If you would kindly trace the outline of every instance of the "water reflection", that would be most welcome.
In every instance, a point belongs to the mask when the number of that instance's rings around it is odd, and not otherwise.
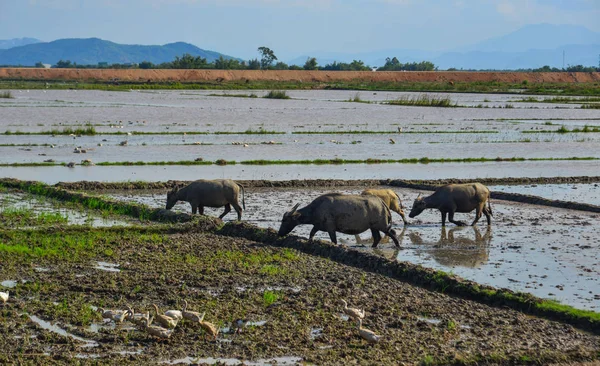
[[[486,232],[482,235],[477,226],[471,227],[455,227],[447,231],[445,227],[441,227],[440,239],[436,241],[428,241],[423,239],[419,232],[412,232],[407,235],[412,244],[419,246],[414,250],[418,254],[426,254],[430,256],[441,265],[448,266],[478,267],[486,263],[489,258],[489,248],[492,238],[492,231],[491,226],[487,226]],[[474,239],[465,236],[471,229],[474,233]],[[461,234],[455,236],[456,232]]]

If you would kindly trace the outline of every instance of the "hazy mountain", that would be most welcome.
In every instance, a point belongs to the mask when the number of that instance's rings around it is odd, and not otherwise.
[[[33,38],[13,38],[15,39],[4,40],[0,40],[0,49],[8,49],[10,48],[22,46],[41,42],[40,40]]]
[[[180,42],[172,43],[160,46],[156,45],[125,45],[95,38],[86,39],[62,39],[51,42],[37,43],[4,50],[0,50],[0,65],[15,65],[32,66],[39,62],[53,65],[60,60],[69,60],[81,65],[95,65],[100,62],[115,63],[138,63],[142,61],[149,61],[153,63],[159,63],[171,61],[177,56],[181,56],[186,53],[205,58],[210,62],[222,56],[226,58],[232,58],[217,52],[204,50],[188,43]]]
[[[600,44],[600,34],[592,31],[582,26],[570,25],[534,24],[536,25],[527,25],[513,32],[503,36],[488,39],[470,46],[454,50],[455,51],[505,52],[520,52],[532,49],[542,50],[545,49],[555,49],[567,45],[579,45]]]
[[[551,50],[530,50],[522,52],[485,52],[475,51],[462,53],[456,52],[444,54],[431,60],[440,70],[451,68],[451,67],[469,69],[485,69],[510,70],[532,68],[537,68],[547,65],[551,67],[563,68],[563,50],[565,55],[564,67],[578,65],[591,66],[598,65],[598,56],[600,53],[600,44],[594,45],[569,45]]]
[[[396,57],[403,63],[412,62],[431,61],[442,70],[450,67],[469,69],[506,69],[537,68],[545,65],[561,68],[563,64],[562,52],[565,51],[565,65],[576,65],[593,66],[598,65],[600,38],[600,33],[594,32],[582,26],[539,24],[525,26],[504,36],[492,38],[469,46],[455,49],[448,52],[442,52],[406,49],[393,49],[352,54],[317,52],[312,53],[309,57],[316,57],[320,66],[334,62],[350,62],[354,59],[361,60],[370,66],[383,66],[386,57]],[[302,56],[289,61],[289,64],[304,65],[308,56]]]

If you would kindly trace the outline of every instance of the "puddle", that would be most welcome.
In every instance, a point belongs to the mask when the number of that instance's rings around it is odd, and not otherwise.
[[[14,280],[6,280],[1,282],[0,281],[0,285],[3,287],[8,288],[12,288],[16,287],[18,282]]]
[[[550,184],[518,185],[496,186],[490,186],[490,190],[539,196],[547,199],[578,202],[600,206],[600,184],[596,183],[590,184]]]
[[[34,267],[34,270],[37,272],[49,272],[50,270],[49,268],[39,267]]]
[[[120,351],[114,352],[114,353],[122,355],[137,355],[142,353],[143,351],[143,349],[139,349],[135,351]]]
[[[322,336],[323,328],[311,328],[310,336],[311,340],[314,340]]]
[[[77,354],[76,353],[75,358],[82,359],[94,359],[102,357],[98,354]]]
[[[163,361],[160,363],[169,364],[206,364],[213,365],[217,364],[222,365],[241,365],[241,364],[250,366],[273,365],[295,365],[301,363],[302,359],[301,357],[290,357],[280,357],[265,359],[260,359],[253,361],[242,360],[234,358],[214,358],[210,357],[206,358],[197,358],[189,357],[168,361]]]
[[[42,328],[49,331],[56,333],[62,336],[69,337],[73,339],[85,343],[80,347],[96,347],[100,345],[97,342],[92,340],[88,340],[70,333],[61,328],[46,321],[34,315],[29,315],[30,319]]]
[[[431,324],[436,325],[437,325],[441,323],[441,319],[424,317],[418,316],[417,315],[417,319],[421,321],[424,321]]]
[[[108,262],[98,261],[96,266],[93,267],[93,268],[105,271],[112,272],[118,272],[122,271],[118,268],[120,264],[110,263]]]
[[[264,326],[267,322],[266,320],[262,320],[260,321],[248,321],[246,324],[246,326]]]

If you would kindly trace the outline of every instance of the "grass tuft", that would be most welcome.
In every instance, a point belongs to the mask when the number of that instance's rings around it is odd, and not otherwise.
[[[272,90],[264,96],[264,98],[273,99],[290,99],[290,98],[285,90]]]
[[[14,98],[11,91],[2,91],[4,92],[0,92],[0,98],[2,98],[9,99]]]
[[[404,96],[395,100],[387,102],[392,105],[417,106],[442,107],[457,107],[456,103],[452,102],[449,97],[441,97],[431,96],[427,94],[423,94],[417,97],[411,96]]]

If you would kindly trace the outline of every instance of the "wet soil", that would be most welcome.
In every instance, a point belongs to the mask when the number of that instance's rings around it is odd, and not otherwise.
[[[75,357],[103,362],[140,364],[181,360],[192,363],[195,358],[208,359],[266,360],[281,356],[316,364],[401,364],[412,364],[431,361],[438,364],[480,362],[510,364],[592,360],[598,357],[600,338],[579,331],[570,326],[525,315],[516,311],[492,307],[412,286],[397,280],[291,250],[272,247],[247,240],[198,232],[164,235],[145,241],[108,243],[115,253],[107,259],[102,254],[89,261],[58,262],[50,260],[25,260],[22,266],[11,260],[2,262],[2,276],[28,281],[17,284],[11,291],[13,297],[0,310],[2,325],[0,329],[0,361],[48,364],[72,361]],[[116,326],[103,322],[93,307],[122,308],[129,304],[138,311],[147,311],[154,302],[162,309],[180,309],[185,298],[192,310],[206,312],[206,319],[223,329],[215,341],[207,341],[199,327],[187,322],[179,325],[168,340],[158,341],[128,324]],[[383,336],[381,343],[369,345],[359,337],[355,324],[342,315],[338,299],[346,299],[351,305],[367,310],[364,326]],[[238,318],[246,318],[256,323],[248,325],[239,336],[231,334],[231,322]],[[119,265],[119,272],[94,268],[100,260]],[[34,271],[33,265],[45,267],[49,271]],[[59,328],[51,329],[41,320]]]
[[[398,215],[392,214],[402,247],[399,251],[389,242],[382,243],[377,252],[387,257],[453,273],[480,283],[530,293],[543,298],[551,298],[576,307],[598,311],[600,307],[600,275],[596,264],[600,262],[600,227],[598,214],[512,202],[493,200],[493,226],[488,229],[483,220],[477,228],[459,228],[451,224],[445,229],[441,228],[439,213],[430,209],[414,219],[409,219],[409,225],[405,229]],[[261,227],[278,229],[284,213],[296,203],[307,204],[318,195],[333,191],[355,194],[360,193],[365,187],[341,187],[334,188],[246,188],[246,209],[243,220]],[[166,193],[162,191],[102,191],[106,196],[129,202],[141,203],[158,208],[164,206]],[[359,250],[371,251],[372,238],[364,232],[358,241],[351,235],[338,234],[338,241]],[[399,194],[408,214],[413,201],[420,194],[427,195],[431,192],[392,187]],[[297,226],[294,232],[298,235],[308,237],[311,225]],[[180,202],[172,210],[191,213],[188,203]],[[207,208],[205,214],[217,217],[223,210]],[[472,220],[474,214],[457,214],[458,219]],[[329,240],[327,233],[319,232],[316,237],[325,240]],[[224,220],[233,220],[236,216],[230,213]]]

